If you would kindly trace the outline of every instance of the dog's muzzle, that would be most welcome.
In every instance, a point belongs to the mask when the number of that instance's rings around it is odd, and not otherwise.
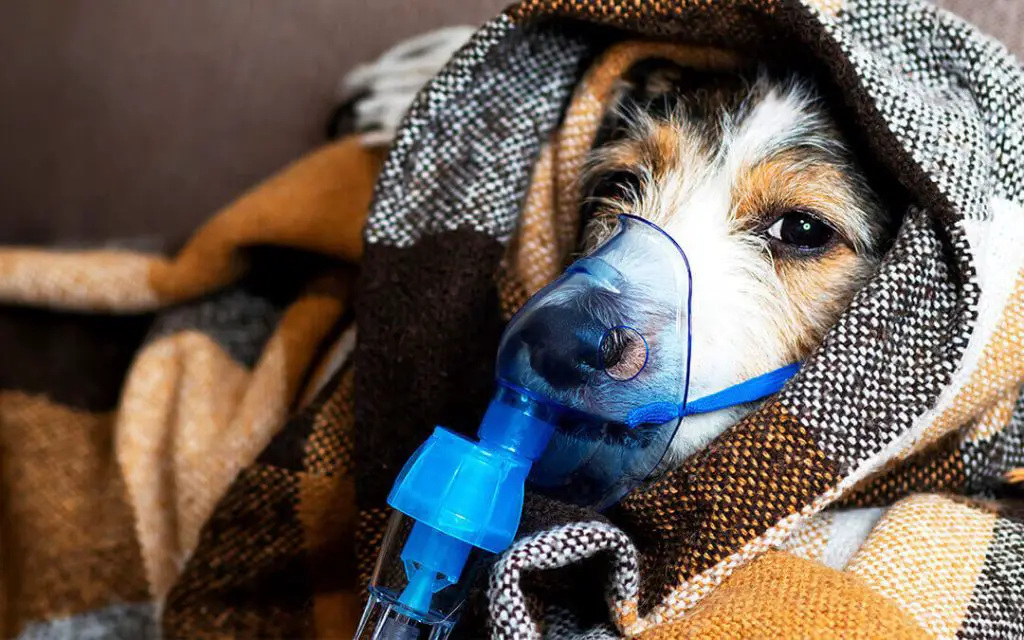
[[[662,229],[642,219],[623,214],[613,235],[593,252],[570,266],[561,276],[530,299],[507,327],[498,354],[498,382],[556,408],[559,418],[552,445],[534,467],[531,479],[536,487],[572,501],[600,507],[612,504],[649,475],[662,459],[680,422],[676,417],[637,429],[630,427],[629,416],[651,403],[669,401],[685,406],[689,383],[690,309],[690,269],[684,252]]]

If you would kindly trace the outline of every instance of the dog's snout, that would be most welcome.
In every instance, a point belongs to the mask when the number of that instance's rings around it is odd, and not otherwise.
[[[531,368],[553,387],[562,389],[583,384],[600,366],[600,357],[601,342],[605,327],[591,315],[577,305],[549,307],[539,310],[531,323],[524,328],[522,338],[528,353]]]

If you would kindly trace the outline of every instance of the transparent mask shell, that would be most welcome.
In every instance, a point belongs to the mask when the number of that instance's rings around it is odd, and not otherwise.
[[[691,293],[692,280],[686,254],[666,232],[652,223],[634,216],[620,215],[614,234],[589,254],[570,265],[562,275],[531,298],[509,323],[498,349],[497,370],[498,383],[548,407],[558,416],[552,440],[529,476],[533,488],[560,499],[601,509],[611,505],[649,477],[662,461],[680,424],[678,418],[661,425],[626,426],[629,413],[652,402],[673,401],[685,407],[689,385]]]

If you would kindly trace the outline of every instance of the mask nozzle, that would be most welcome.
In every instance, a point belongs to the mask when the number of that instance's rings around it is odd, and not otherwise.
[[[647,364],[650,354],[650,348],[646,339],[641,332],[631,327],[622,325],[608,329],[602,337],[599,348],[600,362],[600,369],[612,379],[621,382],[627,382],[638,376]]]

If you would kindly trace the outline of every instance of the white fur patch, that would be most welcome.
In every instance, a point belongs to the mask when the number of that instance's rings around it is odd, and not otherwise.
[[[693,279],[692,348],[689,397],[693,400],[787,364],[787,348],[774,337],[787,328],[778,326],[779,318],[787,318],[780,284],[771,262],[765,259],[763,244],[754,238],[734,233],[732,215],[734,186],[744,170],[819,122],[815,111],[808,109],[808,99],[800,90],[782,94],[773,90],[737,125],[727,124],[716,158],[693,154],[694,144],[684,141],[679,152],[690,155],[657,184],[649,184],[636,205],[638,215],[660,221],[688,256]],[[749,405],[684,419],[677,433],[668,459],[679,462],[703,447],[754,407]]]

